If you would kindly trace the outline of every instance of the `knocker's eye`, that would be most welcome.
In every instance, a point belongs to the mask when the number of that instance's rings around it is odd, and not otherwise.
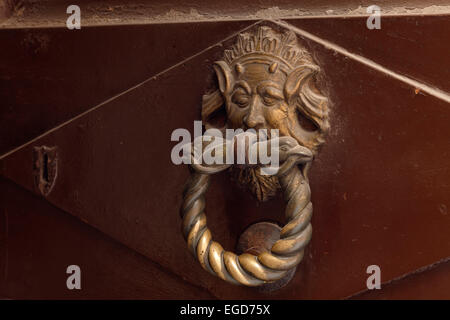
[[[243,108],[249,105],[250,98],[247,94],[239,92],[236,92],[232,97],[232,102],[239,106],[239,107]]]
[[[268,106],[272,106],[276,104],[278,101],[278,99],[268,95],[264,95],[263,97],[263,101],[264,105]]]

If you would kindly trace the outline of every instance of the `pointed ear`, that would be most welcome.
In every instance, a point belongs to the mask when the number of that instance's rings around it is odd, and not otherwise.
[[[290,73],[285,83],[284,92],[287,101],[291,101],[289,100],[298,93],[303,81],[307,79],[310,76],[318,72],[318,67],[311,65],[304,65],[297,68]]]
[[[230,93],[232,86],[232,82],[233,76],[231,71],[228,65],[225,61],[216,61],[213,66],[216,73],[219,85],[219,89],[222,94],[226,94]]]

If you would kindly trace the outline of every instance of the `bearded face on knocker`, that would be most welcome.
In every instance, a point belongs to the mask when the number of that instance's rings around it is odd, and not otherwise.
[[[327,98],[320,93],[315,84],[315,79],[319,69],[306,49],[299,45],[295,34],[291,31],[280,33],[267,26],[257,28],[254,32],[239,34],[233,48],[225,51],[223,60],[215,62],[214,67],[217,76],[218,90],[203,96],[202,119],[207,129],[214,127],[213,118],[221,111],[225,111],[226,117],[225,125],[221,129],[253,129],[257,131],[266,128],[269,135],[271,129],[278,129],[280,137],[287,136],[294,138],[300,145],[308,148],[315,154],[324,140],[324,136],[329,127]],[[273,175],[262,175],[257,167],[232,167],[233,175],[243,185],[247,186],[260,201],[265,201],[275,194],[279,186],[277,177]],[[308,164],[303,171],[308,169]]]

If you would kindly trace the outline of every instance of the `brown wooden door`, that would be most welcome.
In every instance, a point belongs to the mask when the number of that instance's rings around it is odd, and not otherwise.
[[[435,12],[416,4],[416,11],[403,11],[382,1],[381,29],[367,29],[367,13],[332,2],[306,3],[305,13],[290,1],[256,8],[246,4],[239,13],[234,2],[182,6],[149,4],[137,9],[130,4],[113,6],[79,1],[83,13],[81,30],[67,30],[65,4],[55,1],[10,6],[6,7],[0,30],[0,174],[0,296],[10,298],[271,299],[414,298],[450,298],[450,277],[448,259],[450,255],[450,108],[449,16],[444,1],[436,2]],[[310,52],[323,73],[319,79],[330,102],[330,130],[310,172],[314,235],[291,283],[273,293],[229,284],[205,272],[188,250],[180,230],[182,193],[189,171],[186,166],[174,165],[169,157],[175,143],[169,139],[175,128],[193,129],[193,120],[200,120],[202,95],[215,83],[212,62],[221,59],[224,49],[235,41],[238,34],[261,26],[294,31],[299,42]],[[206,198],[209,226],[225,248],[233,251],[240,234],[253,222],[268,221],[283,224],[282,194],[261,204],[224,172],[214,176]],[[57,147],[57,172],[54,186],[44,195],[36,186],[36,146]],[[82,269],[82,290],[66,289],[66,267],[77,264]],[[368,290],[366,284],[369,265],[379,265],[381,272],[381,290]]]

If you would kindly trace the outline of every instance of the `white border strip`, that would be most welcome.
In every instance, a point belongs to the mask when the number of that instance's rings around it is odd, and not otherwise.
[[[169,71],[181,65],[186,62],[191,60],[197,57],[211,49],[218,46],[222,46],[224,42],[235,37],[240,33],[245,31],[261,23],[261,21],[248,25],[244,28],[239,30],[215,43],[196,53],[176,63],[157,73],[136,85],[133,86],[111,97],[91,108],[86,110],[79,114],[46,131],[41,134],[3,154],[0,154],[0,160],[4,160],[3,159],[26,147],[40,139],[62,128],[92,112],[106,105],[110,102],[140,87],[144,85],[148,82],[155,80],[160,76]]]
[[[282,19],[284,20],[341,18],[345,19],[350,18],[366,18],[371,15],[367,13],[351,13],[336,11],[336,13],[331,14],[316,12],[301,14],[287,14],[283,12],[264,13],[264,8],[262,13],[254,12],[250,12],[246,15],[230,15],[218,16],[200,12],[198,16],[193,17],[188,14],[183,14],[175,19],[174,18],[166,17],[162,14],[152,16],[140,17],[133,17],[121,20],[116,18],[111,18],[107,16],[83,16],[82,27],[122,26],[135,25],[169,24],[192,23],[217,22],[244,21],[254,21]],[[31,17],[26,18],[20,17],[19,18],[13,15],[0,23],[0,30],[4,29],[7,30],[16,29],[67,28],[66,23],[67,15],[55,16],[49,17],[43,24],[42,19]],[[434,11],[428,11],[426,9],[413,9],[405,12],[392,10],[382,11],[382,16],[388,18],[403,17],[426,16],[450,16],[450,6],[446,6]]]

